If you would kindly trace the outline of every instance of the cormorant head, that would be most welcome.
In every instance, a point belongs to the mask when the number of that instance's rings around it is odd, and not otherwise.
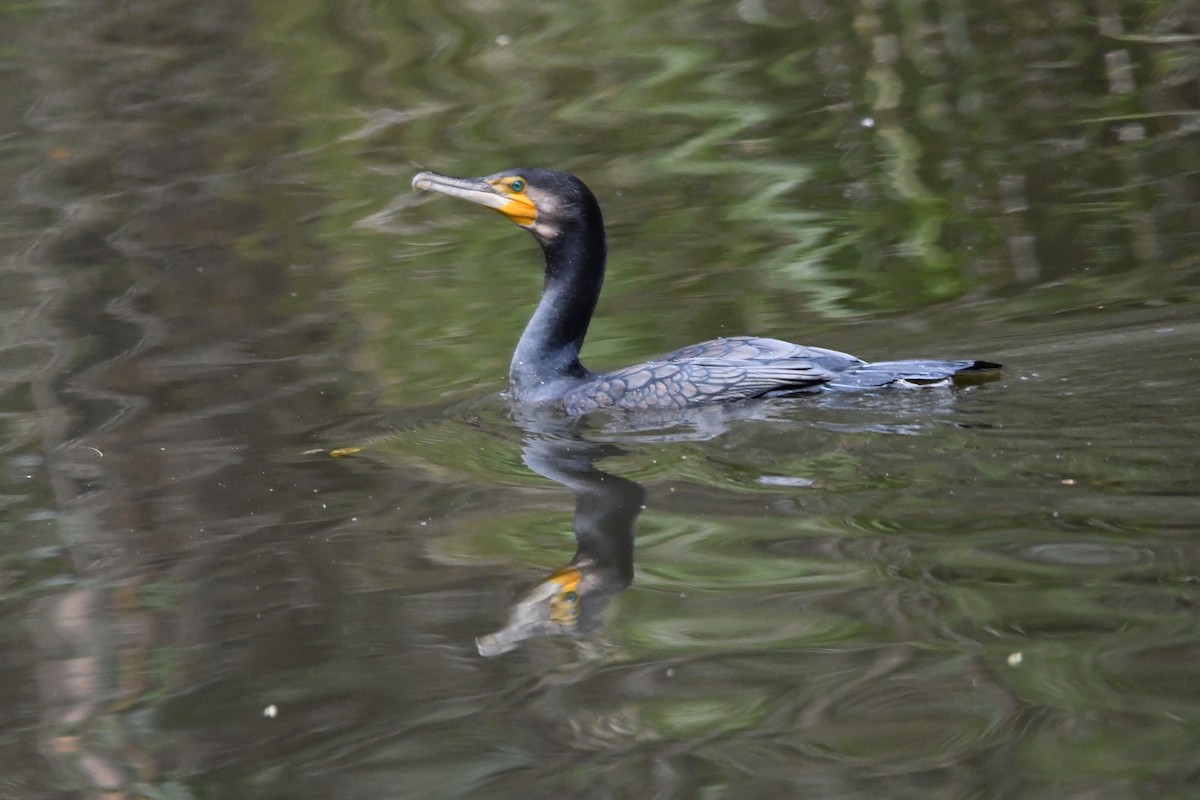
[[[515,168],[480,178],[455,178],[430,172],[422,172],[415,176],[412,183],[413,188],[445,194],[496,210],[518,225],[530,231],[545,245],[569,230],[593,223],[602,227],[599,206],[591,192],[581,180],[567,173],[539,168]]]
[[[476,642],[479,653],[485,657],[502,654],[516,648],[522,641],[536,637],[552,635],[567,635],[579,632],[582,573],[577,567],[568,565],[550,575],[530,589],[511,607],[507,623],[501,630],[478,637]]]

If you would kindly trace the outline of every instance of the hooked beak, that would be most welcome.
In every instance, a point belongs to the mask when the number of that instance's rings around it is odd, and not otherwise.
[[[414,189],[440,193],[495,210],[522,227],[530,227],[536,219],[538,209],[524,193],[514,193],[501,181],[484,178],[456,178],[431,172],[421,172],[413,178],[412,185]]]

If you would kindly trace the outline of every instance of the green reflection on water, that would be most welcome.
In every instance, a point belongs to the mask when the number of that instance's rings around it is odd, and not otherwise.
[[[787,10],[766,5],[589,3],[549,11],[520,4],[355,6],[331,15],[321,4],[261,3],[262,31],[288,76],[279,95],[306,123],[305,169],[333,199],[319,223],[347,275],[346,291],[368,335],[362,367],[404,377],[389,389],[397,401],[463,394],[502,386],[508,355],[538,290],[539,255],[525,235],[474,209],[409,197],[408,180],[418,167],[472,175],[531,162],[579,171],[598,193],[612,229],[610,284],[588,352],[601,367],[718,334],[743,332],[810,338],[826,319],[995,296],[1026,285],[1059,285],[1072,290],[1024,295],[1032,310],[1166,293],[1196,284],[1195,230],[1200,229],[1185,176],[1200,169],[1200,151],[1182,138],[1193,113],[1170,77],[1196,68],[1196,51],[1169,39],[1096,39],[1093,17],[1067,3],[1051,36],[1038,17],[951,4],[923,10],[907,4],[813,5]],[[1104,52],[1144,62],[1147,76],[1130,89],[1103,72]]]
[[[780,796],[841,786],[845,796],[989,796],[1002,781],[1134,798],[1193,782],[1196,720],[1194,323],[1187,317],[1197,296],[1194,41],[1171,39],[1179,3],[1122,6],[945,3],[586,3],[570,5],[262,2],[241,37],[273,54],[263,95],[284,121],[208,130],[221,211],[201,224],[128,232],[138,216],[110,209],[96,231],[178,254],[197,242],[179,232],[233,231],[242,277],[276,279],[271,264],[328,265],[287,278],[229,349],[304,367],[306,336],[285,344],[253,335],[309,310],[321,292],[364,338],[339,380],[358,367],[389,404],[432,403],[496,392],[539,281],[536,249],[524,234],[476,210],[411,197],[407,180],[419,166],[470,174],[533,161],[579,170],[602,195],[614,237],[613,277],[588,352],[603,366],[721,333],[828,336],[890,355],[985,342],[1013,355],[1012,376],[993,392],[846,410],[807,405],[702,445],[627,443],[634,452],[611,462],[649,485],[652,502],[638,525],[638,580],[617,602],[599,654],[575,643],[534,644],[503,661],[481,663],[469,646],[514,587],[570,556],[569,498],[523,468],[511,422],[496,406],[407,430],[375,460],[343,467],[380,475],[369,491],[325,477],[318,500],[271,485],[277,474],[316,480],[297,460],[294,411],[283,397],[268,397],[269,413],[240,413],[200,390],[241,365],[222,360],[161,401],[154,421],[179,439],[184,489],[158,494],[129,474],[148,554],[120,580],[143,581],[165,562],[195,569],[183,580],[62,618],[97,639],[73,644],[91,658],[106,645],[130,657],[115,675],[143,707],[90,705],[85,712],[121,753],[126,728],[192,783],[161,782],[158,792],[268,795],[345,792],[348,774],[360,795],[527,796],[532,790],[699,796],[702,789]],[[63,515],[42,470],[35,405],[24,387],[8,394],[4,598],[15,603],[77,583],[66,547],[95,535],[83,516]],[[13,657],[10,743],[26,741],[35,655],[22,655],[28,631],[51,626],[24,613],[3,624]],[[27,311],[41,302],[32,280],[7,294],[7,376],[19,384],[47,353],[25,347]],[[103,190],[139,199],[165,189],[108,152],[62,179],[67,188],[95,169]],[[248,453],[265,456],[234,492],[217,492],[201,466]],[[155,393],[195,352],[124,363]],[[90,72],[144,29],[116,24],[72,68]],[[126,256],[74,267],[97,284],[125,280]],[[277,423],[287,452],[261,453],[237,437]],[[188,87],[221,83],[161,42]],[[223,283],[203,298],[211,316],[242,311]],[[239,170],[277,151],[265,194]],[[1096,307],[1163,306],[1155,319],[1130,319]],[[98,665],[90,691],[108,701],[110,668]],[[168,131],[217,116],[202,103]],[[189,411],[215,423],[198,433],[179,421]],[[45,639],[46,664],[76,654]],[[122,284],[73,307],[107,306]],[[146,301],[118,309],[178,318]],[[162,622],[158,639],[136,637],[149,618]],[[117,151],[144,137],[130,122]],[[284,709],[279,722],[261,715],[276,700]],[[76,460],[81,482],[99,462]],[[850,324],[872,314],[879,333]],[[187,292],[161,301],[202,305]]]

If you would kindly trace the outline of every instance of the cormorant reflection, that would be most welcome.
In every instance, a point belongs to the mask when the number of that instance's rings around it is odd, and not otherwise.
[[[554,635],[583,635],[598,627],[601,613],[612,596],[630,586],[633,573],[634,523],[644,503],[645,491],[638,483],[598,470],[594,464],[600,458],[620,452],[613,446],[578,441],[534,439],[526,444],[522,459],[535,472],[574,490],[576,503],[573,525],[578,547],[571,561],[528,590],[512,605],[506,625],[498,631],[476,638],[479,653],[486,658],[514,650],[521,642],[536,637]]]

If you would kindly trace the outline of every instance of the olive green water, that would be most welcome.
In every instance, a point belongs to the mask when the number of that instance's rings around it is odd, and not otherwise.
[[[0,4],[0,312],[0,798],[212,798],[1185,798],[1200,795],[1200,21],[1192,2],[997,2],[361,3],[143,1]],[[610,234],[609,282],[584,355],[593,367],[615,366],[718,334],[755,333],[843,349],[870,358],[978,356],[1007,364],[1002,380],[960,392],[909,392],[762,404],[668,420],[588,419],[579,424],[512,411],[501,394],[510,351],[537,295],[540,262],[534,241],[493,213],[407,189],[419,168],[471,176],[527,163],[570,169],[588,181],[604,206]]]

